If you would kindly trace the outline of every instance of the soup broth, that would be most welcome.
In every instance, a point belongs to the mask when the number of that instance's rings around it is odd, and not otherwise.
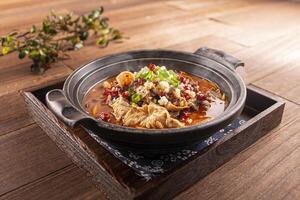
[[[83,101],[83,105],[86,111],[96,119],[124,126],[139,128],[177,128],[194,125],[205,122],[214,118],[223,113],[227,105],[226,96],[214,82],[179,71],[168,70],[163,66],[158,66],[151,64],[137,72],[131,72],[125,71],[114,77],[108,79],[95,85],[85,96]]]

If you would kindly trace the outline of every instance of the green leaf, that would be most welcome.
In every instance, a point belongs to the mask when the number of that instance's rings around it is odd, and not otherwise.
[[[12,45],[14,40],[12,36],[8,36],[6,37],[7,43],[10,47]]]
[[[134,92],[135,91],[131,88],[128,88],[127,93],[128,91],[128,96],[132,96]]]
[[[89,27],[90,29],[91,25],[93,25],[93,19],[92,19],[88,17],[84,17],[83,20],[88,27]]]
[[[101,32],[104,36],[105,35],[109,33],[111,31],[107,28],[103,29],[102,28]]]
[[[34,47],[38,46],[39,42],[36,40],[30,40],[29,42],[30,46]]]
[[[35,25],[33,25],[30,30],[31,33],[35,33],[36,31],[37,30]]]
[[[21,59],[23,59],[26,55],[25,50],[21,50],[19,53],[18,57]]]
[[[43,31],[47,34],[53,35],[57,33],[57,32],[53,26],[49,21],[44,21],[43,24]]]
[[[141,95],[140,95],[136,93],[137,94],[132,95],[131,97],[131,101],[134,103],[138,103],[141,99]]]
[[[102,37],[101,37],[97,40],[96,44],[100,46],[104,47],[108,45],[108,40],[106,38]]]
[[[177,74],[172,70],[170,70],[168,71],[169,75],[169,81],[172,86],[178,87],[180,83],[180,82],[177,77]]]
[[[43,24],[43,30],[45,33],[49,33],[50,29],[50,26],[48,22],[46,21],[44,21]]]
[[[147,80],[151,80],[152,76],[152,72],[150,70],[145,74],[144,75],[144,79]]]
[[[177,87],[179,86],[180,82],[179,80],[172,79],[169,81],[172,86]]]
[[[42,58],[45,58],[46,56],[45,52],[41,49],[40,48],[39,53]]]
[[[152,76],[152,72],[148,69],[150,68],[145,67],[143,68],[135,75],[135,79],[142,78],[147,79],[145,80],[150,80]]]
[[[100,15],[100,11],[101,10],[97,9],[93,11],[92,12],[92,18],[94,18],[94,19],[99,17]]]
[[[161,80],[165,80],[168,79],[169,75],[167,71],[168,70],[162,69],[160,70],[159,71],[159,76]]]
[[[2,50],[2,54],[4,55],[8,54],[8,53],[10,49],[9,47],[3,47]]]
[[[118,40],[122,38],[123,37],[121,32],[119,30],[115,30],[115,28],[112,32],[111,36],[112,40]]]
[[[39,52],[36,50],[31,50],[29,53],[29,58],[34,59],[38,59],[39,57]]]

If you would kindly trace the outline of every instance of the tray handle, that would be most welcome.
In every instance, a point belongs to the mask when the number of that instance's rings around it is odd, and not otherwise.
[[[59,89],[55,89],[50,91],[46,94],[46,103],[49,109],[61,120],[66,124],[72,127],[76,126],[78,122],[79,122],[83,120],[91,119],[78,110],[72,106],[65,96],[63,91]]]
[[[220,50],[213,49],[205,47],[202,47],[197,50],[196,50],[195,54],[210,58],[211,59],[220,63],[227,67],[229,69],[233,71],[235,71],[240,67],[244,67],[244,63],[240,60]]]

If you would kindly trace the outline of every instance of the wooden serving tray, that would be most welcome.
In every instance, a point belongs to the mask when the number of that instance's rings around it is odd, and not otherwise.
[[[118,159],[94,140],[90,135],[81,128],[72,129],[61,122],[55,116],[45,105],[45,95],[49,90],[62,87],[63,83],[58,84],[32,91],[22,92],[29,111],[36,122],[48,135],[73,161],[77,165],[86,171],[88,176],[92,179],[96,186],[107,195],[110,199],[170,199],[189,187],[228,161],[235,155],[252,144],[271,130],[280,124],[284,108],[284,104],[277,97],[267,93],[253,86],[248,86],[248,94],[245,108],[241,116],[246,122],[232,132],[190,158],[163,174],[155,177],[148,181],[136,174],[133,170]]]

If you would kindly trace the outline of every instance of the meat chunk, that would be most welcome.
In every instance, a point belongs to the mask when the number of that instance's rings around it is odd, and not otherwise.
[[[144,107],[137,107],[135,106],[130,108],[130,109],[125,115],[123,118],[123,124],[126,126],[139,126],[140,123],[146,118],[148,114],[147,109],[147,105],[142,106]]]
[[[126,113],[130,110],[130,106],[128,102],[122,97],[120,97],[116,99],[110,106],[112,107],[113,111],[113,113],[117,121],[119,122]]]
[[[148,128],[177,128],[182,127],[185,125],[176,119],[172,118],[166,108],[163,107],[153,103],[150,103],[148,106],[148,116],[139,124],[143,127]]]
[[[186,109],[190,107],[189,105],[181,106],[177,106],[169,102],[168,103],[166,106],[166,109],[170,111],[178,111]]]
[[[110,106],[114,109],[114,114],[117,120],[122,122],[126,126],[146,128],[177,128],[182,127],[185,125],[178,120],[171,117],[167,109],[154,103],[150,103],[149,105],[145,105],[141,107],[135,106],[130,106],[121,96]]]
[[[164,108],[153,103],[150,103],[147,108],[148,115],[147,116],[140,124],[142,127],[149,128],[164,128],[166,124],[166,120],[169,116],[170,118],[169,114]]]

